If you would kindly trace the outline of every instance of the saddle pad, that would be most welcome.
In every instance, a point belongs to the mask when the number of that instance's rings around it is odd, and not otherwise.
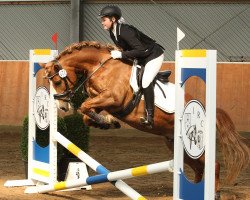
[[[155,100],[155,105],[162,110],[168,113],[174,113],[175,111],[175,86],[174,84],[169,82],[165,84],[157,80],[157,82],[163,90],[166,96],[166,99],[164,96],[161,90],[157,84],[156,84],[154,88]],[[139,89],[136,78],[136,74],[137,68],[140,68],[140,66],[136,65],[135,64],[132,68],[132,70],[130,80],[130,85],[135,93],[136,92],[139,90]],[[142,98],[143,100],[143,95]]]

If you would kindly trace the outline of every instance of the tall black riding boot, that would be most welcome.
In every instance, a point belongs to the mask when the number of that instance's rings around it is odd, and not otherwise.
[[[145,117],[141,117],[140,119],[142,124],[143,124],[151,128],[153,128],[154,122],[154,90],[153,83],[151,83],[147,88],[143,88],[144,100],[145,101],[146,115]]]

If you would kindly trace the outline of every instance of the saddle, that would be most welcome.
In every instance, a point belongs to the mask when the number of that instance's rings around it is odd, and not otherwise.
[[[137,105],[140,101],[143,93],[142,90],[142,79],[144,71],[144,67],[140,67],[142,68],[137,68],[136,75],[137,83],[139,87],[139,91],[135,92],[132,99],[124,109],[114,114],[117,115],[120,117],[123,117],[127,115],[133,111],[133,110]],[[166,96],[163,90],[160,86],[156,81],[157,80],[163,83],[165,83],[169,82],[169,79],[168,79],[171,74],[171,71],[169,70],[159,71],[158,73],[155,77],[153,81],[154,87],[156,83],[157,84],[163,94],[163,95],[166,99]]]

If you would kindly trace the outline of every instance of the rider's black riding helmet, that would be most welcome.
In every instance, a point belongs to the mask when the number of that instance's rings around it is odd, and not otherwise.
[[[117,7],[119,6],[109,5],[105,7],[100,11],[99,16],[100,17],[113,17],[113,16],[117,18],[118,19],[120,19],[122,15],[122,13],[119,7]]]

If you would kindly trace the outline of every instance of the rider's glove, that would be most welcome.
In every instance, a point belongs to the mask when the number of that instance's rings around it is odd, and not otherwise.
[[[111,56],[113,59],[117,59],[122,58],[122,54],[121,51],[116,50],[112,50],[111,52]]]

